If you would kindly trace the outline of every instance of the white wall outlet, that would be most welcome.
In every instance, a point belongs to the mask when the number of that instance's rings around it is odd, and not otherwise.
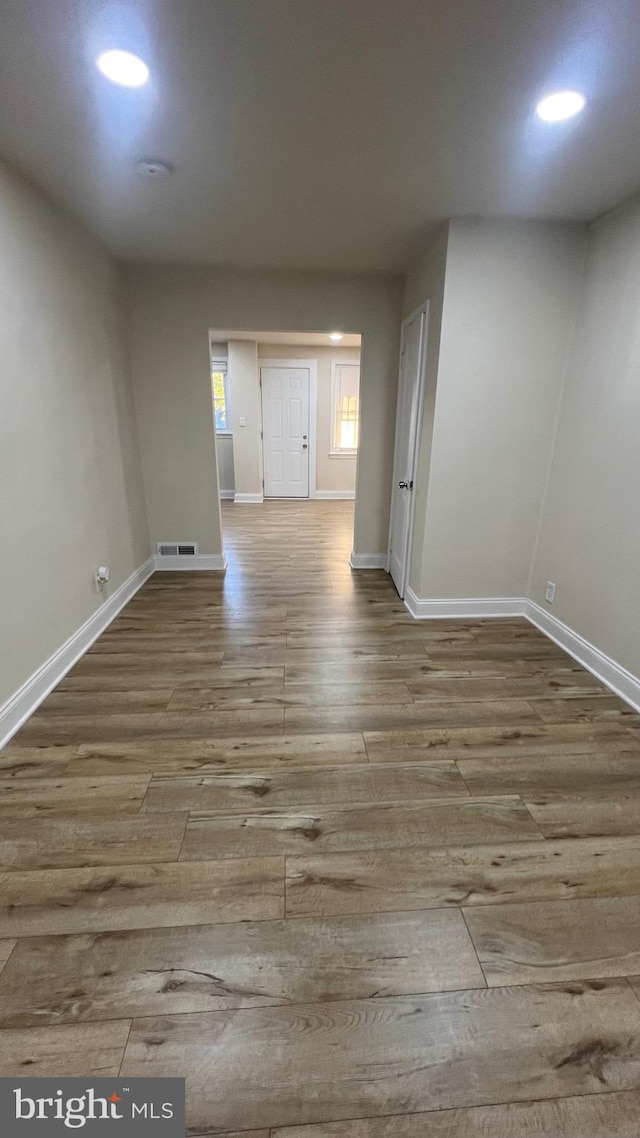
[[[549,603],[553,603],[555,598],[555,591],[556,587],[555,583],[548,580],[546,584],[545,595],[545,600]]]
[[[239,426],[241,427],[245,427],[246,425],[246,417],[244,416],[240,416],[239,419]]]

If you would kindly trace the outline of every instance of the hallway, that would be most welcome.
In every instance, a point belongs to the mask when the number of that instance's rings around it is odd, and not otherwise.
[[[384,572],[350,570],[353,502],[268,502],[260,506],[222,504],[228,573],[156,573],[0,754],[0,1075],[186,1076],[188,1133],[253,1138],[599,1138],[636,1138],[640,1094],[640,717],[525,620],[414,621]]]

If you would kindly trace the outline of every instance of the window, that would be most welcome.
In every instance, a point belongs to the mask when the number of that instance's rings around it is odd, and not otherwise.
[[[342,363],[334,362],[332,366],[332,430],[330,455],[337,457],[342,456],[352,456],[357,454],[359,438],[359,385],[360,367],[359,363]]]
[[[230,408],[228,390],[227,359],[215,359],[211,360],[211,373],[212,393],[216,433],[231,434]]]

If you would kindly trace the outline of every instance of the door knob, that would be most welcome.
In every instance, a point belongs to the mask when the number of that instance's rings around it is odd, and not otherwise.
[[[304,443],[303,442],[302,449],[307,449],[307,445],[308,444]]]
[[[305,434],[302,436],[304,441],[305,440],[306,440],[308,436]]]
[[[398,488],[402,489],[407,488],[408,488],[408,482],[403,480],[402,480],[398,482]]]

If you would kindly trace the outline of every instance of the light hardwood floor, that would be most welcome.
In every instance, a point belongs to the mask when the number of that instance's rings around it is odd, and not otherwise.
[[[637,1138],[640,1112],[640,718],[524,620],[413,622],[383,571],[351,572],[352,503],[275,503],[224,507],[228,574],[156,574],[0,754],[0,1075],[186,1075],[188,1132],[236,1138]]]

